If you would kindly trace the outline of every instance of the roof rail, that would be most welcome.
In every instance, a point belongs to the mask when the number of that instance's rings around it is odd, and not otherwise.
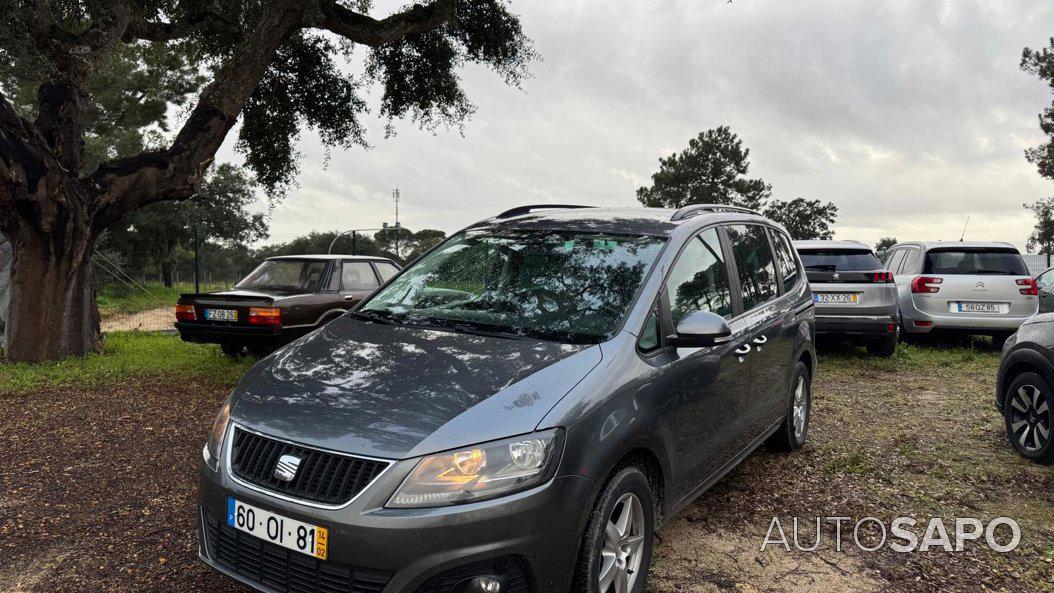
[[[721,211],[753,214],[761,216],[760,212],[748,208],[730,205],[716,204],[696,204],[679,208],[671,217],[670,221],[677,221],[682,220],[703,212],[712,212]]]
[[[542,204],[540,205],[530,205],[515,207],[499,214],[494,218],[501,219],[505,219],[520,215],[529,213],[536,210],[551,209],[570,209],[593,208],[593,206],[560,204]]]

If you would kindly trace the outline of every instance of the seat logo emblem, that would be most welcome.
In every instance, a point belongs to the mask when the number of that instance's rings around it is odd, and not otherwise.
[[[283,482],[291,482],[294,478],[297,472],[301,459],[294,455],[286,455],[280,456],[274,471],[274,478]]]

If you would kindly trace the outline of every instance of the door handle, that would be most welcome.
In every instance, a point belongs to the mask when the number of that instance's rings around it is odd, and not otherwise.
[[[750,352],[751,348],[750,344],[744,344],[738,348],[734,350],[734,354],[740,357],[740,360],[744,356]]]
[[[346,295],[342,298],[346,301],[351,301],[356,299],[355,295]]]
[[[753,339],[753,343],[756,345],[762,345],[766,344],[768,340],[766,335],[761,335]]]

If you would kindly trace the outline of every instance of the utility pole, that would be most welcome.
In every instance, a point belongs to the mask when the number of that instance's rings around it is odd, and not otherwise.
[[[401,258],[399,247],[399,227],[400,229],[399,214],[400,191],[397,186],[393,191],[393,199],[395,206],[395,240],[394,244],[395,248],[395,253],[397,257]]]
[[[200,276],[201,272],[200,261],[200,242],[198,225],[195,224],[194,229],[194,267],[195,271],[194,275],[195,281],[195,293],[200,295]]]

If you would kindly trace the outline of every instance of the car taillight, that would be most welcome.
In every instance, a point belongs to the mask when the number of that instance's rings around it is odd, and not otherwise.
[[[936,293],[940,290],[938,286],[934,286],[943,283],[943,278],[923,276],[918,276],[912,281],[911,288],[912,293]]]
[[[875,283],[891,283],[894,281],[892,272],[886,271],[881,272],[876,272],[873,274],[872,281]]]
[[[250,307],[249,312],[248,321],[250,325],[276,326],[281,325],[281,316],[280,309],[271,307]]]
[[[176,321],[196,321],[196,313],[193,305],[181,304],[177,304],[175,308]]]
[[[1017,279],[1016,284],[1023,287],[1019,289],[1020,294],[1034,296],[1038,295],[1038,286],[1034,278],[1026,278],[1022,279]]]

